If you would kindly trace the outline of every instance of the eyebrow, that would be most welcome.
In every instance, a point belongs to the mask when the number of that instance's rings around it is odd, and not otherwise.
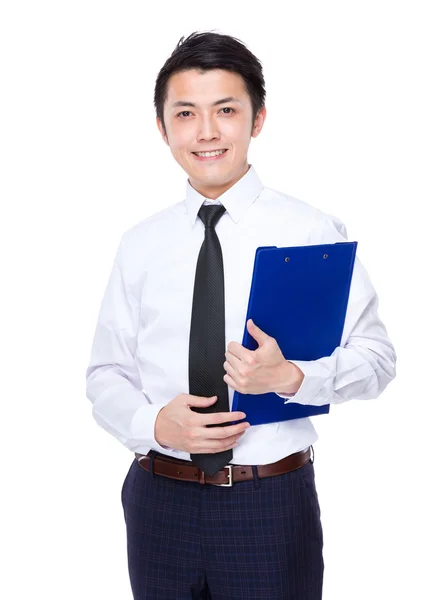
[[[229,97],[223,98],[212,103],[211,106],[215,106],[226,103],[231,102],[242,103],[236,98],[231,96]],[[190,101],[177,101],[172,104],[172,108],[179,107],[191,106],[192,107],[196,107],[198,106],[194,103]]]

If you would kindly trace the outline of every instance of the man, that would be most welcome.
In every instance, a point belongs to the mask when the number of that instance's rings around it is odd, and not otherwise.
[[[296,361],[283,356],[276,340],[249,320],[248,329],[259,345],[254,352],[241,346],[256,247],[265,245],[288,246],[347,241],[344,223],[308,204],[264,186],[246,156],[250,142],[260,134],[266,117],[264,81],[259,60],[236,38],[215,33],[195,33],[180,42],[159,73],[155,89],[156,120],[161,136],[188,177],[185,198],[135,225],[122,236],[100,310],[87,377],[87,391],[96,421],[135,454],[121,491],[126,524],[129,574],[135,600],[180,600],[188,598],[318,600],[322,595],[323,568],[323,539],[311,449],[318,436],[308,418],[250,427],[244,412],[230,412],[234,390],[255,394],[275,392],[285,401],[317,405],[378,397],[395,375],[396,354],[377,312],[378,298],[363,265],[356,259],[341,345],[330,356],[314,361]]]

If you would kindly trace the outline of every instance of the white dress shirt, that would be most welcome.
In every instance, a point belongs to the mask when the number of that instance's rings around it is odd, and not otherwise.
[[[101,304],[87,372],[87,396],[93,404],[93,415],[97,423],[132,451],[145,454],[151,449],[182,459],[190,460],[190,453],[160,446],[154,436],[155,421],[160,409],[180,393],[189,393],[188,373],[189,339],[193,291],[197,258],[204,236],[204,226],[197,213],[202,204],[222,203],[227,210],[215,226],[223,252],[225,287],[225,340],[242,342],[256,247],[261,246],[295,246],[347,241],[346,229],[341,221],[304,202],[263,185],[253,167],[249,164],[249,170],[240,180],[216,200],[208,200],[194,189],[187,180],[185,198],[136,224],[122,235]],[[307,405],[337,404],[353,399],[376,399],[395,376],[396,354],[385,328],[378,315],[378,298],[366,270],[356,257],[341,345],[330,356],[312,361],[292,360],[306,375],[297,393],[290,396],[280,394],[282,402],[295,402]],[[233,464],[266,464],[308,447],[318,439],[310,418],[249,427],[233,451]],[[231,408],[234,390],[229,387],[229,400]]]

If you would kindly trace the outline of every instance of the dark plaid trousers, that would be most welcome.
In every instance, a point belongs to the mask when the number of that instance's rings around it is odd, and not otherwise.
[[[126,526],[129,576],[134,600],[321,600],[324,567],[323,556],[323,538],[319,505],[315,484],[313,463],[309,462],[299,469],[282,475],[259,479],[254,467],[255,480],[234,483],[232,488],[174,480],[145,471],[134,457],[123,484],[121,496]]]

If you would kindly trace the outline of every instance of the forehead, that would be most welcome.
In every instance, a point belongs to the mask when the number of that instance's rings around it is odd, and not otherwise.
[[[179,72],[172,75],[168,81],[167,88],[167,97],[166,106],[169,110],[175,101],[190,101],[200,106],[206,106],[221,98],[232,96],[236,98],[242,103],[247,102],[248,96],[243,78],[239,74],[220,69],[213,69],[203,73],[197,70],[191,70]]]

